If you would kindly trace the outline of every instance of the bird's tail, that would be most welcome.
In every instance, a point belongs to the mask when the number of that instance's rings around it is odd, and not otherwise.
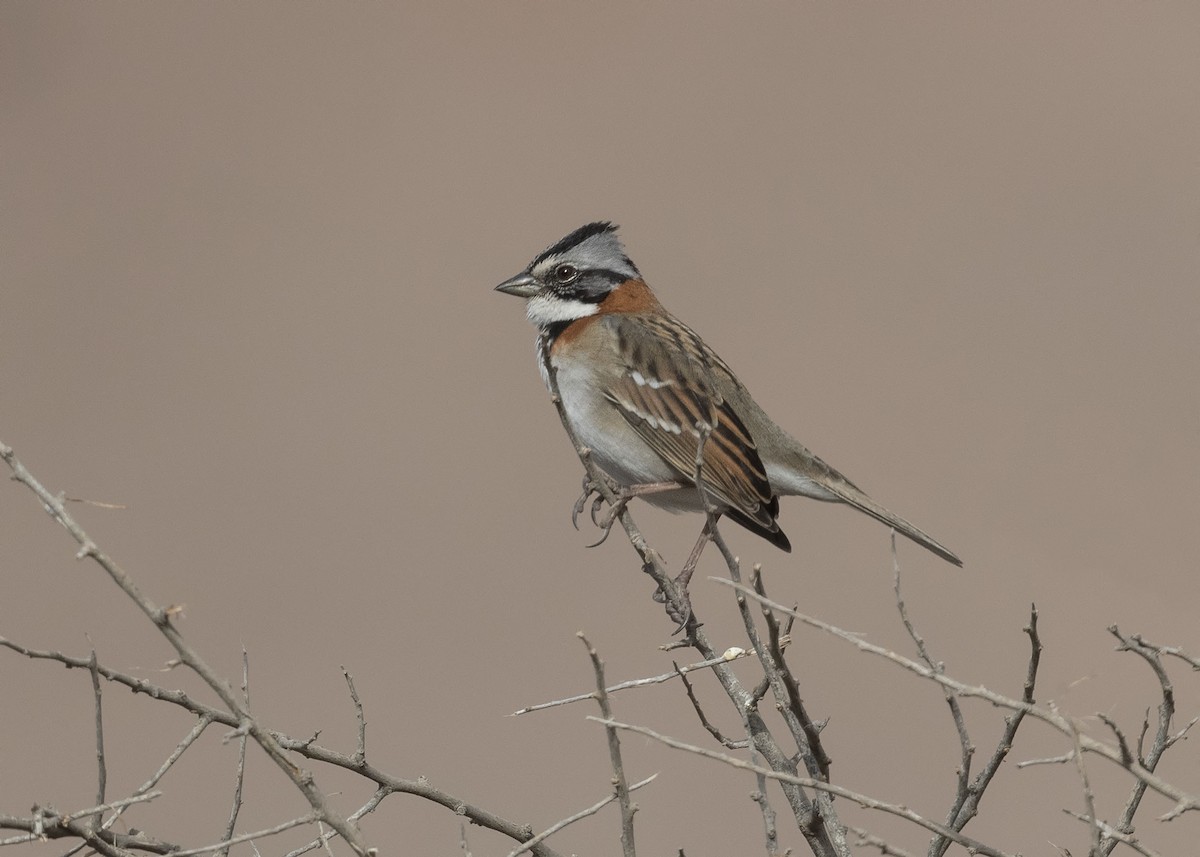
[[[884,508],[847,480],[834,478],[822,481],[822,487],[834,494],[836,498],[887,525],[906,537],[947,561],[959,567],[963,566],[962,560],[950,550],[914,525]]]

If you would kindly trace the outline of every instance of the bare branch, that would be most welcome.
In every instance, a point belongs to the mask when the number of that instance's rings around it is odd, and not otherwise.
[[[381,786],[365,804],[348,817],[350,821],[357,821],[362,817],[375,810],[385,797],[393,792],[389,789]],[[329,839],[337,834],[333,831],[326,831],[322,830],[319,836],[307,844],[288,853],[285,857],[297,857],[319,847],[326,846]],[[465,851],[465,828],[464,826],[462,837],[463,846]]]
[[[923,817],[904,806],[887,803],[833,784],[810,778],[790,775],[764,768],[717,751],[681,742],[644,727],[613,721],[604,721],[594,717],[588,717],[605,725],[634,732],[651,738],[673,748],[722,762],[733,767],[754,772],[781,782],[789,782],[852,801],[864,808],[877,810],[900,817],[940,835],[945,836],[975,852],[990,857],[1015,857],[1007,852],[1001,851]]]
[[[463,853],[463,857],[472,857],[472,853],[469,848],[467,843],[466,824],[460,824],[460,848]]]
[[[764,643],[745,599],[738,596],[737,604],[747,636],[758,658],[764,674],[763,682],[772,690],[779,710],[787,724],[810,776],[817,778],[825,778],[822,766],[809,741],[803,722],[809,720],[801,706],[799,713],[793,709],[798,697],[794,701],[782,676],[782,657],[778,641],[773,650],[770,643]],[[819,840],[828,840],[830,848],[836,853],[849,853],[843,830],[827,794],[820,792],[813,799],[799,789],[791,801],[802,801],[803,816],[798,819],[801,829],[810,845]],[[722,555],[732,578],[740,582],[740,563],[729,548],[716,525],[710,527],[710,534]],[[785,766],[771,764],[772,769],[794,778],[799,768],[791,758]],[[792,779],[780,779],[781,783],[797,786],[804,785]],[[749,709],[743,706],[742,710],[749,714]]]
[[[1164,646],[1148,642],[1139,634],[1135,634],[1128,638],[1131,643],[1162,656],[1167,656],[1179,659],[1190,665],[1193,671],[1200,671],[1200,660],[1184,652],[1179,646]],[[1124,642],[1124,638],[1120,636],[1115,625],[1108,629]],[[1125,649],[1124,644],[1119,649]]]
[[[582,819],[592,815],[618,798],[616,791],[595,804],[555,823],[509,853],[508,857],[515,857],[533,848],[547,838],[568,826]],[[657,778],[657,773],[639,782],[629,786],[629,792],[635,791],[648,784]]]
[[[1143,721],[1143,728],[1138,742],[1137,761],[1148,770],[1154,771],[1164,753],[1174,742],[1171,731],[1175,708],[1174,688],[1162,660],[1163,648],[1146,643],[1139,635],[1124,637],[1115,624],[1107,629],[1119,642],[1118,651],[1131,651],[1140,656],[1150,667],[1160,684],[1161,700],[1158,709],[1159,716],[1154,738],[1149,751],[1143,755],[1144,739],[1149,726],[1148,719]],[[1132,834],[1134,829],[1133,819],[1141,804],[1147,785],[1140,780],[1135,782],[1115,828],[1121,834]],[[1127,759],[1133,755],[1122,733],[1110,719],[1103,719],[1117,737],[1123,757]],[[1116,837],[1110,837],[1103,850],[1104,855],[1110,854],[1120,839]],[[1195,665],[1190,657],[1174,649],[1171,654]]]
[[[1037,765],[1064,764],[1074,761],[1075,751],[1072,750],[1059,756],[1033,759],[1020,761],[1015,765],[1019,769]]]
[[[946,824],[956,830],[962,830],[970,817],[963,818],[961,824],[956,824],[965,805],[971,796],[970,789],[971,765],[975,749],[971,741],[957,696],[942,685],[943,696],[949,708],[960,746],[960,764],[957,773],[957,782],[954,801],[946,817]],[[944,664],[933,660],[929,654],[923,638],[916,630],[908,614],[901,590],[901,572],[896,545],[896,531],[891,531],[891,546],[893,566],[893,587],[897,608],[903,625],[916,647],[919,658],[931,669],[939,673],[944,672]],[[928,857],[941,857],[950,847],[951,841],[942,837],[934,837],[929,846]]]
[[[703,727],[720,743],[728,749],[742,749],[749,746],[749,740],[732,740],[723,735],[720,730],[709,721],[702,708],[691,683],[678,665],[673,663],[680,679],[683,683],[687,695]]]
[[[680,672],[684,673],[724,665],[732,661],[750,656],[754,651],[732,646],[719,656],[680,667],[676,671],[645,678],[630,680],[607,687],[605,691],[609,694],[624,690],[663,683],[679,677]],[[595,699],[595,690],[562,699],[536,704],[513,712],[510,716],[518,716],[550,708]],[[680,641],[685,645],[692,645],[687,641]],[[679,641],[671,646],[679,647]]]
[[[1101,854],[1102,840],[1100,824],[1096,814],[1094,796],[1091,788],[1081,743],[1081,735],[1076,722],[1073,718],[1065,718],[1071,729],[1071,737],[1075,743],[1073,758],[1080,780],[1086,813],[1085,817],[1089,820],[1092,839],[1092,850],[1088,853],[1097,855]],[[1050,711],[1058,713],[1055,704],[1050,702]]]
[[[314,738],[298,739],[273,730],[271,734],[283,749],[297,753],[311,760],[336,766],[363,776],[379,785],[383,792],[411,794],[441,805],[479,825],[498,832],[519,842],[524,842],[534,835],[528,825],[520,825],[433,786],[423,777],[412,780],[390,774],[365,763],[358,764],[351,755],[339,753],[317,744]],[[171,703],[201,717],[203,726],[215,722],[237,729],[240,723],[230,712],[193,700],[181,691],[168,690],[142,679],[129,676],[100,664],[96,667],[101,676],[155,699]],[[0,637],[0,647],[8,648],[27,657],[55,661],[70,667],[87,667],[88,660],[67,656],[61,653],[33,650]],[[156,776],[161,777],[203,729],[199,724]],[[535,857],[557,857],[556,852],[543,843],[534,849]]]
[[[208,716],[201,716],[198,722],[180,742],[155,773],[132,794],[136,797],[149,793],[173,766],[183,754],[200,736],[213,721]],[[114,812],[102,825],[102,830],[108,830],[118,820],[129,806],[125,805],[116,808]]]
[[[630,792],[623,768],[619,737],[615,728],[606,725],[606,732],[616,794],[621,807],[621,843],[625,857],[636,857],[633,822],[637,807],[630,799]],[[611,721],[612,715],[605,689],[604,665],[597,652],[581,631],[576,635],[584,644],[592,663],[597,686],[596,698],[604,720]]]
[[[1145,857],[1164,857],[1160,853],[1142,844],[1138,839],[1127,832],[1123,832],[1104,822],[1067,809],[1063,809],[1064,813],[1099,830],[1105,838],[1110,839],[1114,848],[1116,844],[1124,844]],[[1106,851],[1112,850],[1108,846],[1104,846]]]
[[[776,824],[777,816],[770,803],[767,791],[767,778],[762,772],[756,772],[756,790],[749,796],[759,807],[763,821],[766,853],[769,857],[776,857],[779,853],[778,833]],[[751,762],[755,763],[756,755],[751,747]]]
[[[248,741],[247,737],[244,733],[240,736],[239,743],[238,760],[235,773],[235,782],[232,806],[222,839],[228,841],[233,837],[243,798],[246,753]],[[244,703],[248,707],[250,706],[248,652],[243,644],[242,649],[243,670],[241,690]],[[229,851],[229,846],[227,845],[216,852],[221,857],[225,857]]]
[[[795,738],[810,775],[829,781],[832,761],[824,748],[820,733],[823,725],[814,721],[804,704],[799,686],[784,657],[784,648],[790,640],[790,632],[794,617],[786,617],[787,631],[780,628],[777,618],[769,608],[763,607],[762,611],[767,628],[771,660],[777,667],[775,673],[764,672],[764,680],[774,689],[779,681],[786,694],[786,700],[777,698],[785,719]],[[756,564],[751,572],[751,586],[761,597],[766,595],[761,566]]]
[[[957,697],[943,687],[953,711],[962,749],[963,768],[960,772],[955,802],[947,818],[947,824],[960,832],[977,815],[979,805],[986,790],[1013,746],[1016,734],[1024,719],[1025,711],[1017,710],[1006,716],[1002,733],[993,752],[974,780],[967,783],[969,765],[975,748],[967,740],[967,734]],[[1035,701],[1034,693],[1042,648],[1037,628],[1038,613],[1035,605],[1031,605],[1030,619],[1024,630],[1029,639],[1031,648],[1022,697],[1023,702],[1032,705]],[[940,857],[949,849],[949,841],[936,838],[930,844],[929,857]],[[896,562],[896,587],[899,600],[899,566]],[[936,668],[944,674],[944,666],[939,663]],[[927,659],[926,663],[932,667],[933,663]],[[901,608],[902,616],[907,613]],[[895,536],[893,532],[893,552]]]
[[[105,509],[116,510],[124,510],[129,507],[125,504],[120,504],[94,500],[85,498],[63,495],[62,499],[67,502],[79,503]]]
[[[63,838],[80,838],[99,853],[106,855],[129,855],[129,848],[161,854],[173,853],[177,846],[151,839],[143,834],[117,834],[104,829],[94,830],[91,825],[80,820],[116,810],[122,810],[133,804],[149,801],[161,796],[162,791],[154,791],[86,808],[73,813],[60,814],[50,807],[34,807],[33,816],[23,817],[0,815],[0,829],[25,830],[25,835],[0,839],[0,846]]]
[[[850,643],[861,651],[876,655],[894,663],[915,674],[951,688],[961,695],[983,699],[997,706],[1022,712],[1046,723],[1070,738],[1077,734],[1065,717],[1058,713],[1021,700],[1012,699],[980,685],[968,685],[944,675],[940,675],[927,667],[884,648],[867,642],[856,635],[757,595],[747,587],[735,581],[719,578],[709,578],[719,583],[735,589],[757,599],[779,611],[793,614],[801,622]],[[1122,767],[1155,791],[1175,801],[1177,805],[1169,812],[1160,817],[1161,820],[1170,820],[1185,812],[1200,809],[1200,796],[1189,793],[1164,780],[1135,760],[1126,766],[1119,749],[1079,732],[1078,737],[1079,745],[1083,750],[1094,753]]]
[[[211,852],[226,851],[233,845],[272,836],[293,828],[317,822],[320,816],[315,812],[310,812],[304,816],[287,821],[272,827],[228,838],[214,844],[196,848],[172,852],[173,857],[190,857]]]
[[[106,798],[107,773],[105,756],[102,705],[102,696],[95,649],[92,648],[89,662],[89,668],[94,698],[96,753],[98,773],[97,804],[104,805]],[[92,821],[93,828],[97,825],[100,819],[98,814]]]
[[[369,850],[361,836],[330,804],[325,795],[316,785],[312,774],[297,767],[289,760],[276,740],[254,718],[228,685],[184,638],[172,621],[170,608],[162,609],[143,594],[128,574],[100,549],[68,512],[62,499],[48,491],[15,456],[13,449],[0,441],[0,457],[9,465],[15,479],[26,486],[37,496],[51,516],[65,528],[81,547],[77,558],[89,557],[98,564],[159,630],[174,648],[181,662],[198,674],[220,698],[223,704],[233,712],[267,754],[303,794],[319,817],[327,821],[361,857],[367,857]]]
[[[882,857],[911,857],[910,853],[888,843],[884,840],[862,828],[852,826],[848,829],[855,834],[858,838],[855,844],[861,847],[871,847],[879,849]]]
[[[353,758],[360,764],[365,762],[366,754],[366,724],[363,706],[357,692],[352,675],[342,665],[340,668],[346,681],[355,711],[358,728],[358,741],[356,750]]]

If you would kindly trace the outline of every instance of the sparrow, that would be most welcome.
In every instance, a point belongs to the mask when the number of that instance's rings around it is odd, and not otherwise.
[[[699,335],[663,307],[625,251],[614,224],[602,220],[582,226],[538,254],[522,272],[495,287],[497,291],[526,299],[526,314],[537,329],[538,366],[548,387],[547,363],[554,376],[564,412],[580,444],[588,448],[595,464],[622,489],[624,500],[635,495],[669,512],[716,511],[787,552],[792,546],[778,523],[781,496],[801,496],[850,506],[874,518],[954,565],[963,566],[959,557],[928,534],[882,506],[778,426],[757,403],[733,371]],[[707,538],[704,533],[693,557]]]

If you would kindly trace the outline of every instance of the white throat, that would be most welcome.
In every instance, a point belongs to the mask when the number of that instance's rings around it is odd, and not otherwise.
[[[544,327],[553,324],[572,321],[595,314],[600,310],[598,304],[540,294],[528,299],[526,307],[527,317],[535,326]]]

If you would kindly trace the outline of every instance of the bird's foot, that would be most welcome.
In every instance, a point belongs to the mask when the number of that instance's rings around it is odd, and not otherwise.
[[[676,627],[672,633],[672,637],[684,630],[692,619],[692,608],[688,586],[695,569],[695,563],[689,561],[673,581],[676,597],[671,599],[661,585],[657,588],[652,597],[656,602],[664,604],[666,613],[670,619],[676,623]]]
[[[606,501],[604,494],[590,476],[585,476],[580,497],[576,501],[572,510],[572,523],[578,530],[578,518],[591,500],[590,516],[593,524],[603,532],[600,539],[587,547],[596,547],[604,543],[610,534],[613,526],[630,501],[635,497],[682,488],[681,482],[662,482],[638,484],[630,486],[621,486],[606,475],[602,474],[610,493],[616,496],[614,501],[602,517],[600,513]]]
[[[596,483],[589,474],[585,473],[582,483],[582,490],[581,494],[572,507],[571,520],[575,529],[579,530],[578,518],[587,506],[594,493],[596,496],[592,504],[592,515],[593,523],[599,524],[596,520],[598,509],[603,502],[603,495]],[[601,478],[605,481],[610,491],[615,494],[620,492],[620,486],[613,480],[605,474],[600,474]]]
[[[581,494],[573,506],[571,519],[574,527],[579,530],[578,519],[591,500],[589,516],[594,526],[598,527],[602,532],[600,539],[587,547],[596,547],[604,543],[610,534],[613,525],[633,495],[628,489],[623,488],[605,474],[600,474],[610,492],[615,496],[615,501],[604,516],[600,518],[600,512],[605,503],[605,494],[588,474],[584,477]]]
[[[661,585],[655,590],[652,596],[653,600],[664,605],[667,616],[677,624],[671,635],[675,636],[687,628],[693,617],[690,595],[682,572],[674,581],[675,585],[676,599],[669,598]]]

